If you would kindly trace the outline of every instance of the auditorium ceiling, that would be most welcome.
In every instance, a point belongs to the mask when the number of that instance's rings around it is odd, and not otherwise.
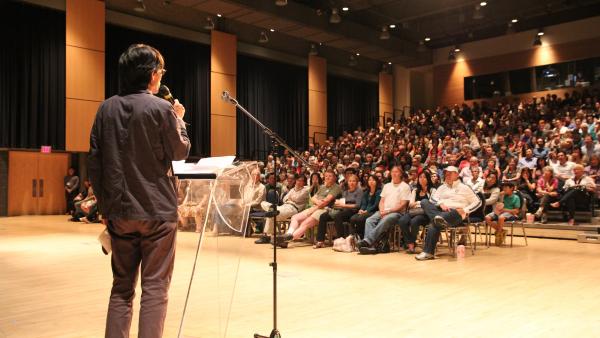
[[[491,0],[487,1],[453,0],[289,0],[285,6],[277,6],[274,0],[144,0],[145,12],[138,12],[133,10],[138,0],[105,0],[109,9],[199,31],[206,31],[209,16],[217,29],[236,34],[240,41],[303,57],[308,54],[313,43],[319,54],[327,58],[329,63],[371,73],[377,72],[389,62],[411,67],[430,64],[432,60],[431,49],[455,45],[463,43],[590,17],[600,14],[600,0]],[[260,43],[259,38],[264,30],[269,42]],[[332,16],[339,17],[339,23],[332,23]]]

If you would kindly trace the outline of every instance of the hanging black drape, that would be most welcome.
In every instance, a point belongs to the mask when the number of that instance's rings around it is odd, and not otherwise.
[[[328,113],[327,115],[328,135],[337,137],[344,131],[352,131],[356,129],[360,126],[364,129],[373,127],[377,121],[378,113],[378,87],[377,83],[329,75],[327,76],[327,99]]]
[[[267,126],[284,138],[290,146],[296,149],[306,148],[308,141],[308,77],[306,68],[292,65],[259,59],[238,54],[237,65],[237,98],[240,104],[250,111],[256,117]],[[270,141],[254,123],[242,113],[237,112],[237,147],[238,157],[245,159],[263,159],[270,148]]]
[[[0,1],[0,28],[3,33],[0,51],[0,147],[17,148],[38,148],[42,145],[50,145],[56,149],[64,149],[65,145],[65,13],[44,8],[8,1]]]
[[[169,87],[173,96],[179,100],[186,108],[186,113],[184,120],[189,124],[187,129],[192,145],[190,156],[210,156],[210,47],[196,43],[133,30],[112,25],[107,25],[106,30],[106,98],[118,93],[118,61],[120,54],[126,50],[131,44],[142,43],[150,45],[158,49],[165,58],[165,68],[167,72],[161,82]]]

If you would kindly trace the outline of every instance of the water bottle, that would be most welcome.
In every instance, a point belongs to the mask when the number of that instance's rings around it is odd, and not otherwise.
[[[465,246],[463,245],[458,245],[456,249],[457,258],[460,259],[464,259],[465,257]]]

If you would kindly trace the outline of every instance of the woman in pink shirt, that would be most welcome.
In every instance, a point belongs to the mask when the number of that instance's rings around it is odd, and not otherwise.
[[[549,165],[543,169],[543,175],[538,179],[537,184],[536,191],[536,195],[540,201],[540,206],[534,215],[538,218],[540,218],[542,223],[546,223],[547,220],[546,211],[549,206],[549,204],[557,200],[559,196],[558,191],[558,180],[554,177],[554,173],[553,169]]]

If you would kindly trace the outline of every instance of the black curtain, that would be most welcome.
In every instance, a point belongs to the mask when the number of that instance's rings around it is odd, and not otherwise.
[[[118,58],[131,44],[142,43],[150,45],[158,49],[165,58],[165,68],[167,72],[163,77],[162,83],[168,86],[172,94],[186,107],[186,113],[184,119],[188,125],[187,129],[192,145],[190,155],[204,157],[210,155],[210,47],[196,43],[155,34],[146,33],[112,25],[107,25],[106,30],[106,98],[118,93]]]
[[[360,125],[363,129],[372,127],[376,124],[378,116],[378,84],[373,82],[352,79],[330,75],[327,76],[327,99],[328,113],[327,115],[328,135],[336,137],[342,134],[343,131],[351,131],[356,130]]]
[[[42,145],[50,145],[56,149],[64,149],[65,145],[65,13],[12,1],[0,1],[0,26],[3,33],[0,51],[0,147],[17,148],[38,148]]]
[[[294,149],[306,148],[308,141],[308,77],[306,68],[277,62],[269,61],[242,55],[238,55],[237,64],[237,98],[240,104],[248,110],[265,125],[280,135]],[[263,159],[271,148],[270,141],[254,123],[246,116],[238,110],[237,117],[237,149],[238,157],[245,159]]]

